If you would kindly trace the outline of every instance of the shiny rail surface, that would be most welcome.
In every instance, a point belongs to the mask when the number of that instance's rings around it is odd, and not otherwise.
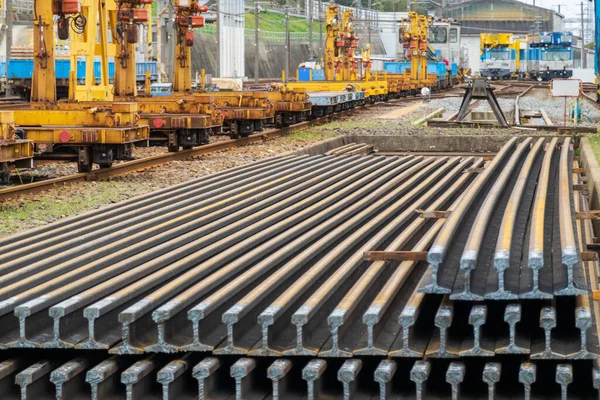
[[[0,384],[16,398],[108,399],[277,398],[415,398],[420,399],[597,398],[600,380],[597,319],[600,311],[589,290],[597,290],[598,261],[581,258],[594,237],[591,220],[575,217],[587,209],[586,192],[575,188],[581,182],[570,138],[511,138],[491,160],[472,155],[423,155],[381,156],[363,144],[349,144],[318,155],[279,156],[214,174],[9,237],[0,256]],[[367,261],[364,253],[373,251],[427,254],[427,260]]]

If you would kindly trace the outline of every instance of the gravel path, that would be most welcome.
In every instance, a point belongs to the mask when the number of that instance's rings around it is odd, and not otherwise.
[[[534,88],[525,96],[520,99],[519,104],[521,110],[539,111],[539,109],[543,108],[556,125],[562,125],[564,116],[564,99],[552,97],[549,89],[545,88]],[[580,102],[583,117],[580,126],[596,126],[600,121],[600,110],[591,105],[584,98]],[[567,98],[567,113],[569,113],[570,107],[573,100]],[[567,116],[567,125],[574,125],[569,122]]]
[[[14,198],[0,200],[0,236],[51,222],[62,218],[123,200],[195,178],[286,152],[301,149],[327,137],[312,131],[310,132],[300,132],[289,137],[273,139],[263,143],[225,150],[196,158],[192,160],[170,162],[162,166],[137,173],[115,177],[109,182],[88,182],[59,187],[39,193],[21,195]],[[57,163],[51,166],[47,166],[43,169],[53,174],[69,174],[77,170],[73,163]],[[136,148],[136,155],[151,155],[166,151],[165,147]],[[328,132],[324,135],[332,135]]]

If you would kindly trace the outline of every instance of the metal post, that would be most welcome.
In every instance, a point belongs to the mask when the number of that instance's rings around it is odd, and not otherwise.
[[[259,53],[260,55],[259,48],[259,2],[255,2],[255,52],[254,56],[255,58],[254,71],[255,83],[259,83]]]
[[[318,3],[318,10],[319,30],[319,54],[323,55],[323,26],[321,12],[321,8],[322,4],[320,0]]]
[[[370,46],[371,44],[371,26],[372,20],[371,22],[372,6],[372,0],[368,0],[368,13],[367,22],[368,38],[368,42]]]
[[[289,82],[290,77],[291,65],[291,45],[290,38],[289,15],[289,8],[286,8],[285,15],[285,19],[286,41],[286,50],[287,54],[286,69],[286,78]]]
[[[313,25],[313,19],[312,0],[306,0],[306,4],[308,8],[308,38],[309,49],[312,53],[313,50],[312,45]]]
[[[581,68],[586,68],[585,46],[585,36],[584,15],[584,4],[582,1],[580,5],[581,7],[581,39],[582,37],[581,44]]]
[[[7,97],[12,95],[12,88],[8,78],[8,70],[10,61],[12,42],[13,29],[12,18],[12,12],[13,14],[12,5],[12,0],[6,0],[5,4],[6,6],[6,23],[7,27],[6,38],[6,83],[5,94]]]
[[[216,39],[217,49],[216,64],[216,68],[215,73],[216,77],[221,77],[220,71],[221,61],[221,51],[220,46],[221,42],[220,38],[221,28],[221,14],[220,12],[221,0],[216,0],[216,15],[217,19],[216,26]]]
[[[173,38],[173,26],[172,22],[174,17],[173,13],[174,11],[173,6],[167,2],[168,14],[168,19],[165,25],[166,39],[167,46],[165,47],[166,71],[169,81],[172,81],[174,77],[174,47],[176,46],[171,45]]]

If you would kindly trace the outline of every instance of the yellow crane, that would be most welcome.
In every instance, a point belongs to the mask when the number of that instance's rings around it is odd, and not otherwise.
[[[339,39],[340,23],[338,19],[339,10],[337,5],[332,4],[327,9],[325,18],[326,24],[326,37],[324,51],[324,72],[326,81],[331,81],[335,80],[336,74],[336,70],[338,69],[340,61],[340,50],[343,46],[343,41]]]
[[[340,34],[340,40],[343,46],[342,45],[341,61],[342,59],[341,76],[342,80],[353,80],[357,79],[357,63],[355,59],[355,50],[358,46],[358,42],[359,38],[355,36],[353,24],[353,13],[351,9],[347,9],[342,14],[342,28]]]
[[[343,13],[343,19],[339,19],[339,7],[335,4],[330,4],[327,9],[325,18],[326,24],[326,38],[323,57],[324,63],[324,68],[325,81],[293,82],[285,84],[290,89],[305,89],[309,92],[332,91],[345,91],[351,88],[365,93],[365,97],[370,101],[386,99],[388,94],[388,85],[386,79],[379,79],[378,74],[372,80],[370,75],[366,75],[366,79],[358,79],[357,72],[357,62],[354,56],[355,50],[358,46],[358,38],[354,34],[352,23],[352,11],[348,10]]]

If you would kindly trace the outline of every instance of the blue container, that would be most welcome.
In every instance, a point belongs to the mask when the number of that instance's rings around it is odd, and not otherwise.
[[[407,62],[384,62],[384,70],[389,73],[404,73],[406,69],[410,69],[411,63]]]
[[[70,64],[70,60],[56,60],[55,67],[55,73],[56,79],[69,79],[69,74],[71,69]],[[32,64],[32,69],[33,67],[33,62]]]
[[[316,69],[312,71],[312,80],[315,81],[324,81],[325,79],[325,74],[323,69]]]
[[[430,74],[434,74],[438,76],[438,78],[444,78],[446,75],[446,64],[443,62],[428,62],[427,69],[427,73]]]
[[[31,79],[33,74],[33,60],[11,60],[9,64],[8,73],[8,77],[12,79]],[[136,65],[137,80],[141,81],[145,80],[145,70],[151,70],[151,80],[156,81],[158,78],[158,70],[156,62],[141,62]],[[56,79],[68,79],[71,68],[70,65],[70,60],[55,60],[55,71]],[[84,81],[86,74],[86,64],[85,60],[77,60],[77,80]],[[101,61],[94,61],[94,73],[95,81],[99,84]],[[109,71],[109,79],[112,83],[115,73],[115,66],[113,61],[109,61],[108,67]],[[6,76],[6,61],[0,64],[0,76]]]
[[[33,71],[33,60],[11,60],[9,64],[8,71],[8,77],[11,79],[31,79]]]
[[[297,69],[297,77],[299,82],[307,82],[311,80],[311,69],[302,67]]]
[[[94,74],[95,79],[99,84],[101,73],[101,62],[99,61],[95,61],[94,64]],[[108,66],[109,81],[112,82],[114,77],[115,70],[115,66],[113,61],[109,61]],[[82,64],[85,66],[85,63]]]
[[[457,77],[458,69],[457,64],[454,62],[452,63],[451,64],[451,76],[455,77],[456,75]]]
[[[156,62],[138,62],[136,65],[136,77],[137,81],[144,81],[146,72],[148,70],[150,71],[151,79],[154,81],[158,79],[158,68]]]

